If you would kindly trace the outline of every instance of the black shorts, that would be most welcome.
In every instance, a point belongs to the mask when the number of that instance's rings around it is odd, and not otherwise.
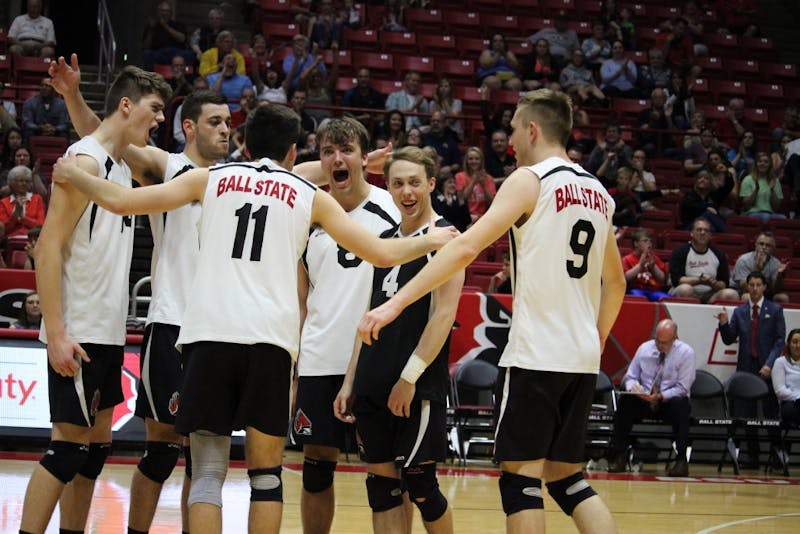
[[[301,376],[298,380],[296,407],[292,428],[292,437],[295,443],[301,444],[318,445],[333,447],[343,450],[345,446],[345,439],[349,425],[339,420],[334,416],[333,403],[342,386],[344,375],[329,375],[327,376]]]
[[[501,461],[525,461],[541,459],[570,463],[581,463],[584,459],[588,417],[595,389],[596,375],[526,370],[512,367],[506,371],[501,408],[496,436],[495,457]]]
[[[288,429],[291,358],[286,350],[270,344],[260,344],[248,345],[205,341],[184,345],[184,378],[181,393],[182,407],[176,418],[176,430],[185,435],[197,430],[205,430],[222,435],[228,435],[233,431],[252,427],[261,432],[274,436],[285,437]]]
[[[394,462],[398,468],[421,464],[432,461],[441,462],[447,458],[446,405],[426,400],[414,400],[411,404],[411,414],[409,418],[395,416],[389,410],[385,399],[358,396],[355,401],[353,408],[359,440],[359,452],[362,460],[367,463],[379,463]]]
[[[157,323],[152,323],[146,326],[140,358],[140,379],[138,383],[135,415],[144,418],[150,418],[162,423],[174,425],[176,414],[179,408],[180,400],[179,390],[182,376],[181,354],[174,348],[180,331],[180,326]]]
[[[48,361],[48,387],[51,423],[69,423],[82,426],[93,427],[96,414],[104,409],[112,408],[124,400],[121,383],[121,372],[124,355],[124,346],[118,346],[81,343],[82,347],[86,352],[91,362],[82,362],[78,374],[73,377],[64,377],[55,372]]]

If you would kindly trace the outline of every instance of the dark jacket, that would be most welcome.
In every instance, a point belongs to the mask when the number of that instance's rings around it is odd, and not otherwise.
[[[758,358],[753,358],[750,351],[751,341],[751,303],[746,303],[739,306],[734,310],[727,323],[721,324],[719,328],[722,339],[725,344],[732,344],[738,339],[739,343],[737,365],[737,371],[744,371],[756,373],[765,365],[772,368],[776,359],[781,355],[785,340],[785,320],[782,307],[771,301],[764,299],[759,313],[758,336],[757,344],[758,348]]]

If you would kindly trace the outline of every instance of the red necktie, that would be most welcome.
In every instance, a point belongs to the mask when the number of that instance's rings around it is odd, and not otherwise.
[[[752,359],[758,359],[758,338],[759,316],[759,308],[757,304],[754,304],[752,309],[751,322],[750,350]]]

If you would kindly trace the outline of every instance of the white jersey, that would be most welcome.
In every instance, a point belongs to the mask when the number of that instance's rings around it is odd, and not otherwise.
[[[129,288],[129,275],[133,243],[132,217],[117,215],[90,201],[80,217],[64,250],[62,272],[62,312],[67,334],[77,342],[120,346],[125,344]],[[124,161],[115,162],[93,136],[87,136],[69,147],[67,152],[89,155],[96,160],[100,177],[125,187],[131,188],[131,171]],[[44,327],[40,331],[40,339],[46,343],[46,331]]]
[[[304,260],[309,280],[309,290],[307,300],[307,314],[302,330],[298,371],[299,376],[320,376],[345,374],[354,346],[358,322],[367,309],[371,292],[373,266],[340,246],[320,227],[315,227],[310,235]],[[371,185],[371,189],[366,199],[348,214],[353,220],[377,235],[397,225],[400,218],[400,214],[389,192]]]
[[[154,244],[151,266],[151,279],[152,299],[148,310],[147,325],[154,322],[180,326],[180,321],[185,308],[186,301],[199,257],[199,239],[198,228],[201,212],[200,202],[194,202],[168,212],[149,215]],[[168,154],[164,183],[198,166],[186,154]]]
[[[297,292],[297,265],[308,240],[313,201],[317,187],[267,159],[257,162],[220,165],[210,169],[207,187],[203,198],[200,231],[200,256],[182,320],[178,345],[201,341],[212,341],[242,344],[268,343],[286,349],[292,357],[296,357],[299,343],[299,310]]]
[[[600,348],[597,328],[605,247],[614,209],[614,202],[600,182],[577,165],[558,158],[550,158],[527,168],[541,178],[540,193],[532,215],[521,227],[511,227],[510,246],[512,263],[513,313],[508,343],[500,360],[500,366],[568,373],[598,373],[600,358]]]

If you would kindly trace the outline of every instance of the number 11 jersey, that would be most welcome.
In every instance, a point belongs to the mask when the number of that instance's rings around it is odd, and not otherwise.
[[[510,232],[510,248],[512,264],[513,314],[508,343],[499,362],[499,366],[556,372],[597,374],[600,361],[600,348],[597,327],[605,246],[614,210],[614,202],[601,183],[578,165],[558,158],[549,158],[528,168],[540,178],[540,193],[531,217],[522,226],[512,226]]]

